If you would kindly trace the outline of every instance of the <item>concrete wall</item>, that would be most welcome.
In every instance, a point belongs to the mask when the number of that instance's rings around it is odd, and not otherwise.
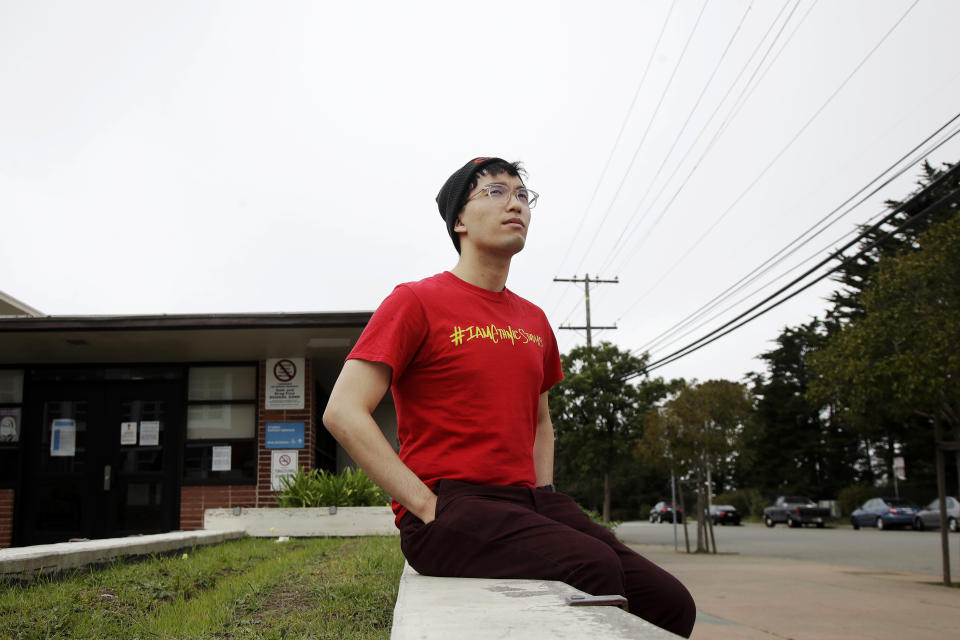
[[[292,536],[298,537],[351,536],[395,536],[400,534],[394,523],[394,515],[390,507],[341,507],[331,514],[330,508],[211,509],[205,512],[204,530],[243,530],[247,535],[258,537]]]

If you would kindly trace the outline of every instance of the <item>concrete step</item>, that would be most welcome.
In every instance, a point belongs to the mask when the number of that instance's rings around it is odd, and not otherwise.
[[[508,640],[581,640],[585,638],[612,640],[666,640],[680,638],[615,606],[570,606],[565,601],[569,595],[587,595],[563,582],[539,580],[451,578],[422,576],[407,564],[401,578],[390,640]]]
[[[169,552],[241,538],[247,535],[241,530],[202,531],[181,531],[158,534],[51,544],[0,549],[0,577],[30,577],[40,574],[44,575],[93,564],[105,563],[119,557],[138,556]]]

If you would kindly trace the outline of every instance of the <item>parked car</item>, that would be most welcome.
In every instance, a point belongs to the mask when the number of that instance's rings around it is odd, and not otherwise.
[[[660,501],[651,510],[649,517],[651,523],[659,523],[668,522],[672,523],[674,520],[674,504],[670,502]],[[677,523],[683,523],[683,511],[682,507],[676,507],[677,517]]]
[[[740,525],[741,520],[741,516],[734,506],[728,505],[712,505],[710,508],[710,514],[713,521],[714,525],[718,524],[725,525],[729,524],[736,525]]]
[[[790,527],[800,527],[806,524],[814,524],[819,528],[823,528],[830,515],[830,509],[818,507],[814,501],[808,498],[800,496],[780,496],[776,499],[775,504],[764,509],[764,522],[767,527],[773,527],[778,523],[785,523]]]
[[[862,526],[875,526],[879,529],[885,529],[895,527],[913,527],[915,518],[919,511],[918,507],[905,499],[899,498],[888,497],[884,498],[874,498],[867,501],[851,514],[851,523],[854,529],[858,529]]]
[[[940,522],[939,499],[934,499],[926,508],[919,511],[915,517],[913,525],[915,529],[922,530],[926,528],[939,528]],[[960,531],[960,501],[953,497],[945,497],[948,522],[948,527],[951,532],[956,532]]]

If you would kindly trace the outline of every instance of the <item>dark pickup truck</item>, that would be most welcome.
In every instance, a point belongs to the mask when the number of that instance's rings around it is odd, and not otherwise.
[[[808,524],[814,524],[819,528],[823,528],[830,516],[830,509],[818,507],[816,503],[807,498],[798,496],[780,496],[776,500],[774,505],[764,509],[764,522],[767,527],[773,527],[778,523],[785,523],[791,527],[798,527]]]

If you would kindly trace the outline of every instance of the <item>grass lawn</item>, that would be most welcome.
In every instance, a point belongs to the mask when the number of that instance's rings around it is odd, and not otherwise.
[[[156,638],[251,639],[311,638],[362,639],[388,638],[399,578],[403,564],[398,537],[292,539],[286,543],[252,538],[194,549],[186,553],[128,561],[120,560],[106,567],[24,582],[0,583],[0,639],[152,639]]]

